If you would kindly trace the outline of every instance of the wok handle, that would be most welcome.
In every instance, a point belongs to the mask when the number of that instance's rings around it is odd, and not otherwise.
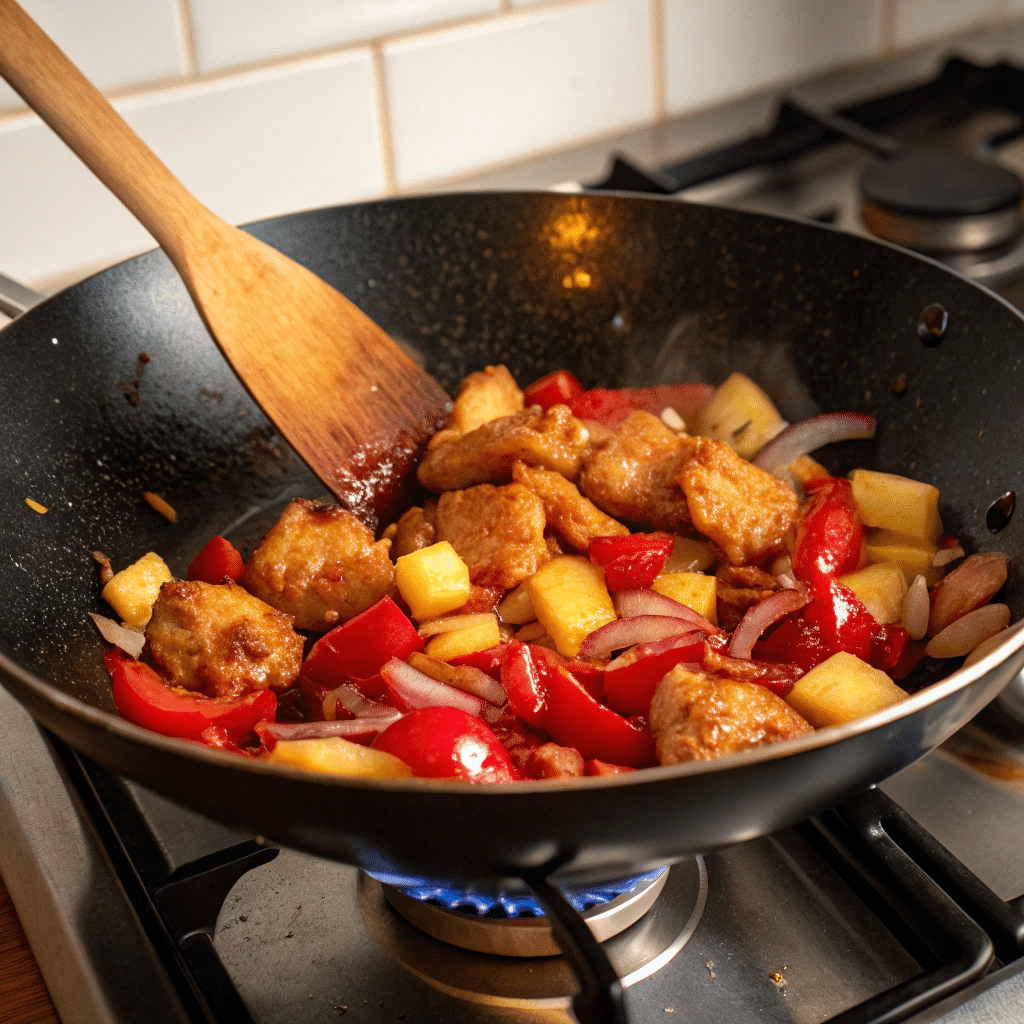
[[[629,1024],[623,997],[623,987],[604,950],[581,915],[546,877],[545,868],[537,871],[519,871],[520,876],[533,892],[547,913],[556,940],[581,986],[572,1001],[573,1012],[579,1024]]]
[[[200,233],[197,224],[219,220],[195,199],[37,24],[12,0],[0,0],[0,74],[141,222],[177,264],[176,255],[183,250],[183,240]]]

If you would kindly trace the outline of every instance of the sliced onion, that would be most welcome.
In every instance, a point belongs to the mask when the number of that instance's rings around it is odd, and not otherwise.
[[[478,718],[481,714],[482,703],[478,698],[440,682],[396,658],[392,658],[381,668],[381,674],[395,699],[413,709],[431,706],[443,706],[459,708]]]
[[[583,642],[578,653],[581,658],[606,658],[614,651],[644,643],[651,643],[691,631],[693,627],[680,617],[660,615],[639,615],[628,618],[617,619],[594,631]]]
[[[615,596],[616,608],[623,619],[639,616],[668,616],[683,619],[695,627],[709,633],[718,632],[717,627],[702,615],[685,605],[653,590],[619,591]]]
[[[903,599],[901,622],[913,641],[920,641],[927,633],[930,611],[930,601],[925,576],[918,574],[908,589]]]
[[[794,577],[786,573],[776,573],[776,578],[781,588],[789,590],[799,589],[799,584]]]
[[[426,622],[419,626],[418,631],[419,635],[424,638],[455,630],[484,624],[494,619],[494,612],[486,612],[482,613],[472,613],[441,618]]]
[[[976,609],[955,620],[930,640],[925,650],[928,656],[939,659],[961,657],[969,654],[983,642],[1007,628],[1010,618],[1010,610],[1005,604],[989,604]]]
[[[90,615],[103,637],[107,642],[115,645],[135,659],[139,659],[145,644],[145,632],[136,628],[121,624],[109,618],[90,612]]]
[[[388,705],[373,700],[367,697],[355,686],[351,684],[343,684],[327,694],[334,696],[336,704],[341,706],[347,711],[357,718],[370,718],[379,717],[395,710]]]
[[[734,658],[750,659],[755,644],[767,628],[788,614],[805,606],[808,602],[808,597],[802,590],[784,589],[775,593],[752,606],[747,610],[733,634],[728,647],[728,655]]]
[[[866,414],[851,412],[837,412],[818,415],[789,426],[761,448],[752,461],[755,466],[770,471],[779,466],[787,465],[800,456],[806,455],[828,444],[844,440],[873,438],[876,430],[876,419]]]
[[[356,742],[362,739],[370,739],[403,716],[397,709],[388,709],[390,713],[387,717],[364,718],[339,721],[325,721],[298,723],[268,723],[263,727],[265,732],[280,740],[291,740],[336,737],[341,737]]]
[[[661,654],[678,648],[685,647],[703,640],[705,635],[701,630],[689,629],[685,632],[662,640],[646,643],[642,643],[630,648],[613,660],[609,662],[605,668],[605,675],[621,670],[645,658]]]

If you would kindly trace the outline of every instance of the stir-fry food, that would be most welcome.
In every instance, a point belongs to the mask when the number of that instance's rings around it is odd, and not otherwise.
[[[847,478],[832,476],[809,455],[830,441],[873,436],[871,417],[836,413],[788,426],[762,389],[738,373],[722,384],[588,391],[567,371],[551,374],[521,390],[504,366],[471,373],[457,393],[447,425],[432,440],[418,471],[425,498],[376,537],[351,513],[335,505],[296,498],[247,559],[225,538],[213,537],[178,581],[155,552],[108,578],[102,594],[122,622],[93,615],[110,645],[106,655],[116,706],[125,718],[163,734],[311,770],[383,778],[412,776],[482,782],[603,775],[715,757],[804,735],[899,703],[915,688],[991,648],[1010,621],[1008,606],[992,602],[1007,578],[1007,558],[997,551],[970,555],[942,530],[936,488],[904,477],[858,469]]]

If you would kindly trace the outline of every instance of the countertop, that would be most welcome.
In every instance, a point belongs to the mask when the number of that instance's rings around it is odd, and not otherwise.
[[[59,1020],[4,884],[0,880],[0,1024],[59,1024]]]

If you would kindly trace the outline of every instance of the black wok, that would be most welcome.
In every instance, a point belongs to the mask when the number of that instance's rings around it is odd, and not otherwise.
[[[880,715],[792,742],[708,763],[654,769],[617,778],[478,788],[426,782],[363,782],[299,773],[149,734],[114,715],[99,638],[86,612],[101,608],[93,550],[103,550],[120,568],[150,549],[160,552],[178,575],[212,533],[226,533],[249,551],[291,495],[321,496],[322,487],[276,436],[215,350],[167,259],[155,251],[90,278],[30,311],[0,334],[6,370],[0,385],[3,451],[0,661],[4,683],[44,725],[92,758],[190,807],[301,849],[385,873],[482,880],[553,862],[582,878],[622,874],[780,829],[880,781],[933,748],[990,701],[1024,663],[1021,634],[1004,652]],[[836,473],[860,465],[914,476],[939,486],[944,524],[972,550],[1004,549],[1012,560],[1005,598],[1017,619],[1024,613],[1022,525],[1018,518],[996,537],[985,528],[987,506],[1008,489],[1024,493],[1020,454],[1024,319],[994,295],[922,258],[820,226],[648,198],[517,194],[426,197],[316,211],[260,223],[251,230],[336,285],[421,358],[447,388],[484,364],[505,362],[522,384],[556,367],[571,367],[589,386],[693,380],[718,383],[733,369],[759,380],[791,422],[824,410],[866,410],[881,422],[876,441],[850,443],[822,456]],[[919,338],[920,313],[937,302],[950,314],[944,337]],[[142,502],[145,489],[162,494],[181,516],[172,526]],[[49,507],[45,516],[28,509],[25,497]],[[899,396],[891,384],[902,373],[908,384]]]

